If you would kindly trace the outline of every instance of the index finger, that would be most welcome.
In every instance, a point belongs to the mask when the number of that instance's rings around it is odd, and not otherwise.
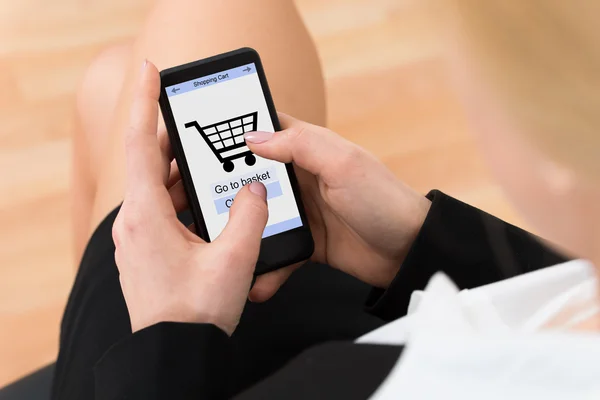
[[[315,175],[326,175],[340,158],[349,153],[353,148],[352,144],[340,136],[327,129],[301,121],[282,113],[278,114],[283,130],[275,133],[261,132],[248,132],[244,134],[246,142],[251,151],[260,156],[269,159],[285,163],[293,162],[299,167]]]
[[[160,77],[158,69],[151,63],[146,60],[140,73],[139,85],[135,89],[131,106],[129,126],[125,137],[127,178],[127,189],[129,193],[160,187],[164,187],[165,175],[168,171],[164,165],[164,161],[157,136],[158,118],[158,102],[160,91]]]

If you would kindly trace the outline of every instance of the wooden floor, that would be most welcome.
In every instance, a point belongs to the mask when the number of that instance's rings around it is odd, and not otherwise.
[[[73,126],[74,91],[86,65],[101,48],[134,35],[150,5],[150,0],[0,0],[0,386],[56,358],[60,317],[74,276],[69,225],[69,156]],[[465,122],[449,83],[440,54],[440,39],[416,0],[298,0],[298,5],[315,38],[323,61],[328,86],[330,126],[380,157],[399,177],[423,192],[431,188],[438,188],[511,221],[516,218],[482,165],[467,131]]]

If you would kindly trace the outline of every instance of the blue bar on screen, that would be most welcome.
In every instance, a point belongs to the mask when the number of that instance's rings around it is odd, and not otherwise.
[[[261,238],[265,238],[271,236],[302,226],[302,222],[300,217],[296,217],[291,219],[274,224],[266,227]]]
[[[170,86],[165,88],[167,96],[171,97],[195,90],[210,86],[244,76],[256,73],[256,68],[254,63],[250,63],[239,67],[237,67],[207,76],[201,77],[175,85]]]

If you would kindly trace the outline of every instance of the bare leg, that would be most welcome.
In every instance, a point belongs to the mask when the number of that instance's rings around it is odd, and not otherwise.
[[[89,67],[79,88],[77,98],[77,129],[73,140],[72,197],[72,216],[74,239],[74,247],[77,261],[81,256],[91,229],[91,218],[96,192],[97,177],[103,166],[102,158],[106,151],[112,121],[114,117],[119,96],[124,79],[131,43],[111,47],[100,54]]]
[[[324,86],[319,62],[314,45],[291,0],[255,0],[242,2],[235,0],[159,0],[149,16],[143,29],[129,51],[122,53],[118,62],[99,59],[87,75],[88,80],[104,89],[99,91],[82,87],[80,104],[86,106],[80,112],[86,136],[99,136],[100,145],[94,147],[100,154],[90,156],[93,161],[89,176],[91,185],[79,185],[80,189],[92,186],[95,195],[89,212],[81,212],[82,219],[89,215],[88,222],[79,222],[76,227],[87,226],[87,234],[82,236],[87,240],[91,231],[122,200],[124,183],[124,159],[123,132],[126,128],[132,89],[144,59],[149,59],[161,69],[246,46],[255,48],[261,55],[277,109],[323,126],[326,116]],[[104,96],[104,100],[90,100],[95,96]],[[125,68],[112,68],[124,64]]]

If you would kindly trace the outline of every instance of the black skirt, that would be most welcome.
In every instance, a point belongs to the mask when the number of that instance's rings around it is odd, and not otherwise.
[[[364,311],[364,303],[371,288],[366,284],[327,266],[308,263],[293,274],[288,281],[272,299],[263,304],[247,303],[240,324],[231,339],[231,355],[232,359],[227,394],[231,396],[261,380],[280,368],[292,358],[313,345],[329,341],[351,340],[382,325],[384,321]],[[116,208],[102,221],[91,237],[84,254],[72,289],[61,325],[60,348],[53,388],[53,399],[94,399],[94,367],[110,347],[131,335],[129,318],[119,281],[118,271],[114,259],[114,246],[111,229],[120,208]],[[178,216],[185,225],[193,221],[187,212]]]

